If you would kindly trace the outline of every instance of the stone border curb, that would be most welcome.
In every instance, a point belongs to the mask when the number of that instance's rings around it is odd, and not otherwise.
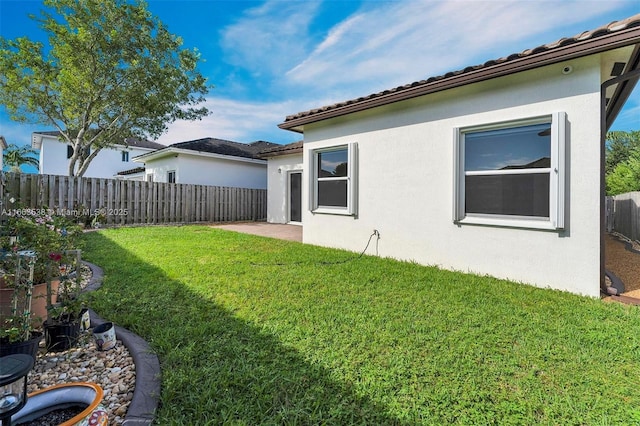
[[[126,426],[149,425],[153,422],[157,407],[161,389],[161,372],[158,357],[154,354],[146,341],[139,336],[121,327],[116,325],[116,338],[122,342],[129,351],[134,361],[136,374],[134,394],[122,424]],[[96,265],[84,261],[82,262],[92,270],[92,278],[84,291],[94,291],[101,287],[103,276],[103,270]],[[107,322],[90,309],[91,327]]]
[[[624,244],[626,250],[633,253],[638,254],[640,254],[640,251],[634,248],[633,244],[629,238],[618,232],[609,233],[619,241]]]
[[[620,240],[624,243],[625,247],[626,250],[636,254],[640,254],[640,251],[636,250],[631,242],[624,240]]]

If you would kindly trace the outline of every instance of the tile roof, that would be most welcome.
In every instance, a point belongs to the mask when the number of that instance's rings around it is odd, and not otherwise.
[[[261,157],[264,158],[272,157],[282,155],[287,155],[292,154],[301,153],[303,148],[303,141],[298,141],[293,143],[282,145],[264,150],[260,154]]]
[[[146,170],[144,166],[140,166],[135,168],[122,171],[118,172],[117,175],[128,175],[145,172],[145,170]]]
[[[203,138],[201,139],[176,143],[164,148],[167,149],[173,148],[190,150],[200,152],[212,153],[216,154],[256,159],[260,159],[259,153],[266,149],[279,146],[277,144],[264,141],[256,141],[248,144],[213,138]]]
[[[146,148],[151,149],[162,149],[166,147],[165,145],[155,142],[147,140],[143,140],[132,138],[125,138],[125,142],[128,147]]]
[[[613,22],[590,31],[586,31],[579,34],[504,57],[480,64],[390,89],[384,91],[287,116],[284,122],[279,124],[280,128],[302,132],[302,125],[359,111],[448,89],[558,62],[572,58],[580,57],[640,42],[640,13],[623,20]]]

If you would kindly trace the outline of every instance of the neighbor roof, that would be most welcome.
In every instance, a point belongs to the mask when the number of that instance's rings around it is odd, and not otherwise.
[[[135,168],[134,168],[118,172],[117,175],[129,175],[133,174],[142,173],[146,170],[144,166],[140,166]]]
[[[640,42],[640,13],[620,21],[615,21],[591,31],[586,31],[572,37],[566,38],[484,63],[412,83],[362,97],[287,116],[284,122],[278,125],[281,128],[301,132],[303,125],[360,111],[424,95],[531,69],[563,61],[606,51]]]
[[[202,153],[259,160],[261,159],[259,153],[267,149],[280,146],[274,143],[263,141],[257,141],[247,144],[209,137],[200,139],[176,143],[168,146],[163,146],[163,149],[136,157],[136,159],[145,160],[162,157],[177,152],[189,153],[190,150],[194,153]]]
[[[275,157],[275,156],[295,154],[302,153],[303,147],[303,141],[298,141],[296,142],[267,149],[261,152],[260,155],[263,158]]]
[[[277,146],[277,144],[263,141],[258,141],[248,144],[213,138],[205,138],[201,139],[171,144],[168,148],[186,149],[195,151],[212,153],[231,156],[251,158],[259,158],[257,154],[265,149]]]
[[[134,138],[126,138],[123,143],[117,143],[117,145],[128,146],[128,147],[137,148],[153,149],[155,150],[164,148],[166,146],[161,144],[147,140],[142,140]],[[34,132],[34,134],[50,136],[59,137],[61,132],[57,131],[37,131],[39,132]],[[33,138],[32,140],[32,146],[34,145]],[[34,148],[39,148],[38,146]]]

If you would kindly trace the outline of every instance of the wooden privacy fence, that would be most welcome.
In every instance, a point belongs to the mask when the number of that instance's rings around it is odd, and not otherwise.
[[[610,197],[607,197],[607,230],[618,232],[633,240],[640,240],[640,192],[629,192],[631,193],[622,194]]]
[[[262,189],[253,189],[184,184],[176,184],[140,181],[12,173],[0,173],[0,210],[5,215],[16,208],[49,209],[52,214],[77,217],[79,221],[96,218],[99,223],[110,225],[189,223],[204,222],[255,221],[266,219],[267,193]]]

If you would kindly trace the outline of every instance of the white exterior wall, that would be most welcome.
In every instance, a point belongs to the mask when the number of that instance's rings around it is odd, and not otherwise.
[[[180,154],[172,154],[171,156],[150,160],[145,163],[146,174],[153,174],[153,182],[167,182],[167,172],[176,170],[176,183],[234,187],[256,189],[267,189],[267,166],[266,161],[259,160],[245,161],[239,161],[203,156]]]
[[[303,171],[303,156],[301,152],[300,154],[276,156],[268,159],[268,186],[267,191],[268,195],[267,210],[267,221],[271,223],[279,223],[283,224],[289,222],[289,175],[291,171]]]
[[[100,178],[114,178],[118,172],[141,166],[131,161],[134,157],[154,151],[153,149],[149,149],[118,146],[113,146],[115,147],[102,149],[90,164],[83,177]],[[51,175],[68,175],[68,170],[69,160],[67,157],[67,144],[59,141],[55,136],[42,135],[42,142],[39,155],[39,173]],[[123,162],[121,153],[125,150],[129,151],[129,162]]]
[[[381,234],[377,247],[380,256],[411,260],[448,269],[472,272],[593,296],[599,296],[600,272],[600,176],[600,80],[599,57],[594,56],[471,85],[305,126],[304,167],[311,171],[311,149],[356,142],[358,147],[357,200],[359,213],[355,217],[313,213],[309,211],[309,172],[303,176],[303,242],[361,251],[375,228]],[[452,217],[454,190],[454,128],[545,115],[557,111],[567,112],[566,222],[564,231],[551,231],[454,224]],[[564,76],[560,70],[569,63],[574,67],[573,73]],[[376,254],[372,244],[367,253]]]

